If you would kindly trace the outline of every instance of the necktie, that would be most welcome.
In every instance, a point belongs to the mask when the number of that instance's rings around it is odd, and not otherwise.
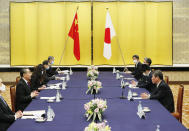
[[[30,88],[30,82],[27,82],[27,84]]]
[[[8,106],[6,102],[1,95],[0,98],[6,106]]]

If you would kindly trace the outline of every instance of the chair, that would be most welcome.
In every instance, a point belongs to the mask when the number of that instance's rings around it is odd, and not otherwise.
[[[21,78],[22,77],[18,76],[16,78],[16,85],[17,85]]]
[[[183,100],[184,90],[184,86],[183,85],[179,85],[179,89],[178,93],[177,104],[176,111],[173,113],[171,114],[178,120],[180,120],[178,121],[182,123],[182,112]]]
[[[169,83],[169,77],[168,76],[164,76],[164,80],[168,85]]]
[[[10,86],[10,95],[11,99],[12,111],[15,112],[15,107],[16,93],[16,86]]]

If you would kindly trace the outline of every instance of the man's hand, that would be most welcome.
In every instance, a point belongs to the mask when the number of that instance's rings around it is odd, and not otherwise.
[[[125,71],[126,74],[131,74],[133,72],[129,71]]]
[[[137,85],[136,81],[132,80],[131,84],[135,86]]]
[[[44,85],[43,85],[39,88],[38,89],[39,91],[43,90],[47,87]]]
[[[21,118],[23,115],[23,114],[20,110],[16,112],[15,115],[15,119]]]
[[[61,78],[59,77],[55,77],[55,80],[61,80]]]
[[[58,71],[58,74],[64,74],[64,72],[62,71]]]
[[[39,92],[38,91],[35,91],[31,92],[31,96],[30,94],[31,98],[33,98],[39,95]]]
[[[149,99],[150,97],[150,95],[146,93],[141,93],[142,100],[143,99]]]

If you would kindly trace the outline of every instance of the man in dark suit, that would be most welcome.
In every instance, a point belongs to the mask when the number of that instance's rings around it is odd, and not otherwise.
[[[49,69],[47,70],[46,71],[48,77],[52,77],[54,75],[58,74],[58,71],[54,70],[53,70],[52,66],[54,63],[54,57],[53,56],[49,56],[48,59]]]
[[[142,74],[143,70],[142,68],[142,64],[139,60],[139,56],[137,55],[135,55],[131,58],[133,58],[133,61],[135,65],[134,71],[132,73],[133,76],[138,80],[142,78]]]
[[[54,65],[54,60],[55,60],[53,56],[49,56],[48,58],[48,62],[49,68],[46,69],[46,73],[48,77],[51,77],[58,74],[64,74],[64,71],[62,71],[58,70],[58,67],[57,70],[55,70],[52,68],[53,63]]]
[[[156,70],[153,74],[152,77],[152,81],[155,85],[156,83],[157,88],[150,94],[144,93],[141,94],[141,97],[144,99],[157,99],[170,113],[174,112],[175,108],[174,110],[174,101],[172,92],[169,86],[165,83],[163,79],[163,75],[161,71],[160,70]]]
[[[140,88],[144,88],[147,89],[151,94],[155,89],[156,88],[155,84],[152,83],[152,72],[150,67],[148,66],[150,65],[144,64],[142,65],[143,69],[143,74],[142,78],[138,81],[138,85],[135,81],[132,81],[132,85],[134,85]]]
[[[2,91],[0,88],[0,131],[6,131],[11,124],[17,119],[21,117],[23,116],[21,115],[23,115],[21,111],[15,112],[17,113],[12,112],[8,105],[2,96],[1,95]]]
[[[144,62],[143,63],[148,65],[151,66],[152,60],[149,58],[145,57],[144,60]]]
[[[53,76],[47,74],[47,72],[50,68],[48,60],[44,60],[42,64],[44,69],[44,73],[43,71],[44,75],[44,79],[47,84],[49,82],[47,81],[54,80],[56,79],[55,75],[51,75]]]
[[[42,64],[40,64],[36,66],[34,72],[32,73],[31,80],[31,89],[32,91],[36,90],[40,91],[45,89],[46,87],[45,83],[46,85],[45,79],[44,68]]]
[[[30,84],[31,74],[30,70],[27,68],[23,69],[20,72],[20,74],[21,78],[16,87],[16,111],[20,110],[23,111],[24,111],[25,108],[29,105],[33,98],[34,98],[40,94],[38,93],[40,92],[36,91],[31,92]]]

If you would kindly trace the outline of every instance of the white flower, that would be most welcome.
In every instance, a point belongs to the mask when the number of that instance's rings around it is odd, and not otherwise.
[[[99,108],[97,108],[93,111],[97,113],[99,112]]]
[[[86,127],[84,131],[111,131],[111,127],[105,123],[104,122],[100,123],[95,123],[93,122],[89,124],[88,127]]]

